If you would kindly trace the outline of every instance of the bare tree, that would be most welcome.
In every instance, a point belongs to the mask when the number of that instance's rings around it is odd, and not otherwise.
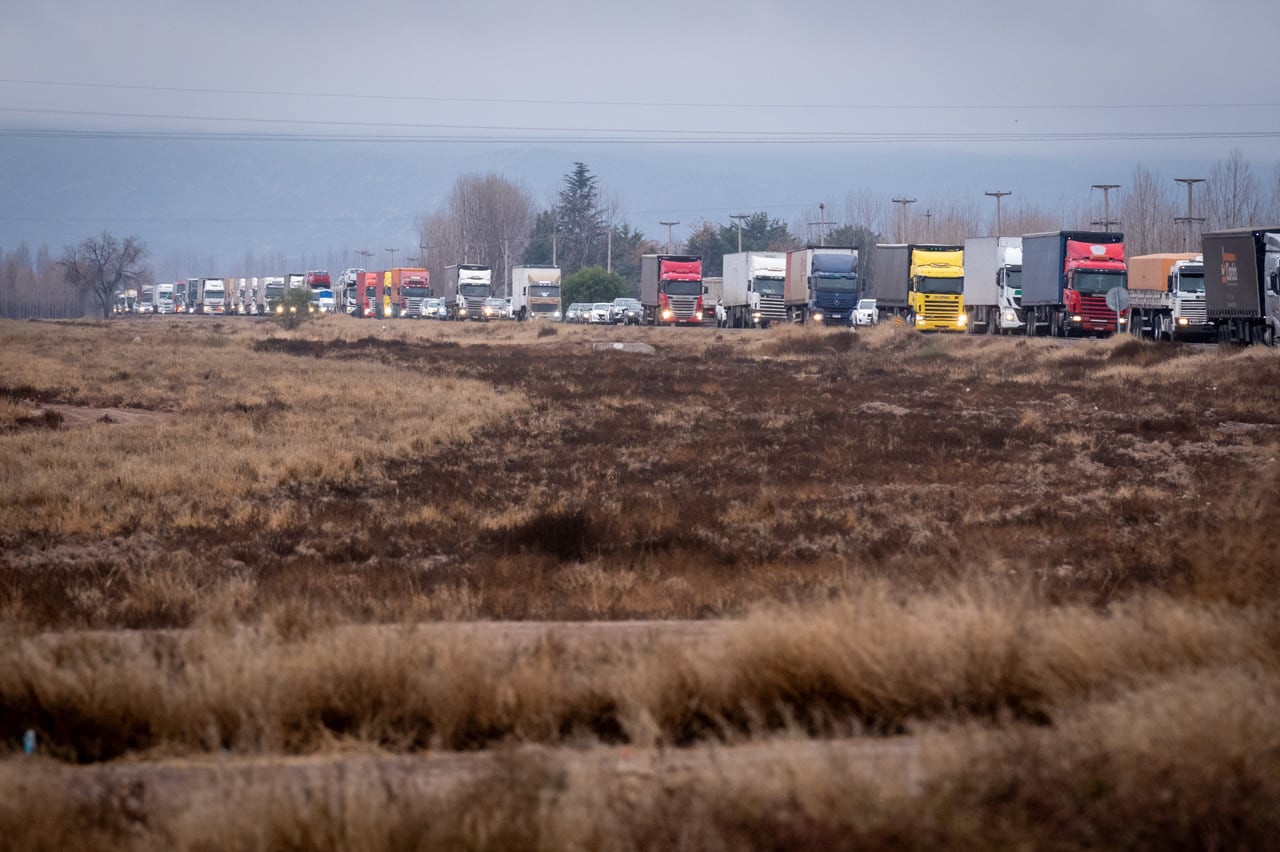
[[[1268,209],[1265,216],[1265,225],[1270,226],[1280,222],[1280,161],[1273,168],[1269,184],[1269,190]]]
[[[1247,227],[1256,224],[1261,208],[1261,196],[1259,183],[1242,151],[1235,147],[1226,159],[1217,163],[1210,169],[1207,181],[1206,204],[1206,229],[1226,229]]]
[[[1172,250],[1182,244],[1182,235],[1175,219],[1179,214],[1174,197],[1176,188],[1173,182],[1162,179],[1157,173],[1139,165],[1134,170],[1127,184],[1120,209],[1121,227],[1125,236],[1126,254],[1137,255]]]
[[[136,286],[143,278],[144,270],[142,265],[146,255],[145,245],[133,235],[121,242],[105,230],[99,237],[85,239],[78,247],[67,247],[60,263],[66,281],[87,297],[92,297],[101,309],[104,317],[110,317],[116,293],[131,285]]]
[[[496,292],[504,292],[510,281],[510,268],[519,262],[529,238],[534,216],[531,195],[525,188],[501,176],[472,174],[460,177],[455,183],[445,208],[423,218],[420,223],[421,245],[426,246],[427,265],[433,280],[442,280],[445,266],[461,263],[476,263],[492,266]]]

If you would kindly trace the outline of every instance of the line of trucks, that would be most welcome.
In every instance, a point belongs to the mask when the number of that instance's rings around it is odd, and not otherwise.
[[[862,257],[852,248],[814,247],[788,252],[747,252],[725,255],[723,278],[710,280],[700,309],[721,326],[758,327],[781,321],[857,325],[857,305],[873,299],[877,316],[929,331],[1060,336],[1127,332],[1156,339],[1196,338],[1246,344],[1260,342],[1273,345],[1280,337],[1280,225],[1204,233],[1201,253],[1154,253],[1126,258],[1123,233],[1062,230],[1028,235],[970,238],[961,245],[921,244],[879,244]],[[673,321],[688,321],[677,309]],[[642,285],[642,301],[652,304]]]
[[[478,264],[458,264],[445,267],[443,286],[437,291],[432,287],[429,271],[424,268],[397,268],[375,273],[356,268],[344,271],[338,282],[344,310],[358,318],[414,318],[441,317],[453,320],[486,320],[498,318],[495,300],[504,302],[501,310],[515,319],[561,319],[561,270],[554,266],[515,266],[511,272],[510,305],[496,295],[491,267]]]
[[[645,324],[752,328],[787,322],[850,326],[864,322],[871,302],[877,321],[892,320],[926,331],[1060,336],[1127,332],[1156,339],[1215,338],[1223,342],[1275,344],[1280,337],[1280,225],[1204,233],[1201,253],[1156,253],[1126,258],[1123,233],[1067,230],[1025,235],[970,238],[962,244],[878,244],[861,256],[857,248],[814,246],[788,251],[747,251],[724,255],[722,276],[705,277],[700,256],[649,253],[641,258],[640,300]],[[256,278],[199,278],[160,283],[118,294],[118,312],[264,314],[281,312],[288,291],[307,290],[309,311],[343,311],[359,317],[485,319],[497,316],[492,268],[475,263],[446,266],[443,285],[436,291],[425,268],[397,268],[381,271],[346,269],[333,287],[325,271]],[[503,315],[519,319],[562,319],[561,270],[554,266],[515,266],[511,272],[509,304],[502,304]]]

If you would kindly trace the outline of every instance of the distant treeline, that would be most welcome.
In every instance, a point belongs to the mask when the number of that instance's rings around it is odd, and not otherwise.
[[[85,315],[87,303],[85,294],[65,281],[61,268],[50,255],[47,247],[41,247],[34,255],[25,243],[14,249],[0,253],[0,317],[12,319],[40,318],[71,318]]]

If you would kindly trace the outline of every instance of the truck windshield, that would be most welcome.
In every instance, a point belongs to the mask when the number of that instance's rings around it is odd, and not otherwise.
[[[430,291],[429,287],[411,286],[401,287],[401,291],[404,296],[414,298],[425,298],[430,295]]]
[[[1122,272],[1092,271],[1077,271],[1073,279],[1074,289],[1078,292],[1085,295],[1103,295],[1113,288],[1126,286],[1127,275]]]
[[[784,293],[784,280],[780,278],[755,278],[755,290],[757,293],[779,295]]]
[[[816,290],[830,291],[856,292],[858,288],[858,281],[857,276],[851,275],[832,276],[818,276],[813,279],[813,284]]]
[[[464,296],[473,297],[489,297],[489,288],[487,285],[467,284],[463,284],[458,287],[460,293]]]
[[[1020,292],[1021,286],[1021,269],[1010,269],[1006,268],[1005,272],[1004,283],[1005,288]]]
[[[702,294],[702,290],[703,284],[699,281],[667,281],[663,283],[663,290],[667,295],[686,296],[697,296]]]
[[[543,286],[530,288],[530,298],[541,298],[545,299],[549,298],[560,299],[559,287]]]
[[[1201,293],[1205,292],[1204,277],[1202,273],[1200,274],[1183,274],[1179,276],[1179,284],[1178,288],[1180,292],[1188,292]]]
[[[949,294],[958,295],[963,292],[964,277],[942,278],[923,276],[918,279],[916,287],[917,292],[928,294]]]

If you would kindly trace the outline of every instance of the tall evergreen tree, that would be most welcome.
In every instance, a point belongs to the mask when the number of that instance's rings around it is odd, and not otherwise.
[[[591,174],[584,163],[576,162],[573,172],[565,176],[555,214],[558,265],[569,275],[589,265],[603,265],[604,245],[607,237],[605,212],[600,204],[597,177]]]

